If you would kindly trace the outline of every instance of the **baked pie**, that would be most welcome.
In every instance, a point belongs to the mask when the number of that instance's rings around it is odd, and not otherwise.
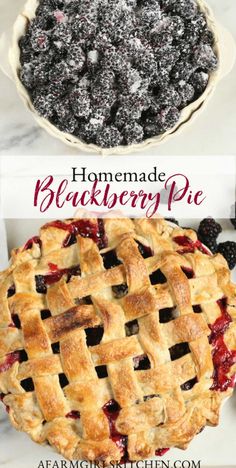
[[[219,70],[219,52],[217,32],[211,12],[202,0],[81,0],[30,0],[21,16],[17,20],[11,60],[19,89],[28,105],[36,114],[40,123],[56,135],[75,144],[81,142],[85,145],[94,145],[98,148],[110,148],[137,145],[152,138],[161,137],[167,132],[171,132],[188,119],[202,104],[213,88]]]
[[[236,287],[231,283],[229,267],[221,254],[213,255],[201,244],[194,231],[180,228],[161,219],[124,219],[75,219],[51,222],[41,228],[39,236],[31,239],[22,247],[13,251],[9,268],[0,274],[0,391],[14,428],[27,432],[37,443],[47,442],[68,459],[85,459],[103,462],[137,460],[153,457],[172,447],[186,449],[190,441],[207,425],[218,425],[221,402],[232,394],[235,381],[236,363]]]

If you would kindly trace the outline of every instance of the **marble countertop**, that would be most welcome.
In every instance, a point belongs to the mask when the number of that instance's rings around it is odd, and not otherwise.
[[[236,85],[235,75],[236,71],[236,65],[231,73],[218,84],[217,91],[202,114],[198,117],[190,128],[155,149],[150,149],[146,154],[166,155],[173,154],[179,155],[230,154],[235,154],[236,150],[235,131]],[[52,137],[38,127],[28,110],[25,109],[16,91],[15,86],[7,77],[0,73],[0,98],[1,102],[0,115],[0,155],[49,155],[81,154]],[[235,20],[236,14],[236,0],[209,0],[208,2],[212,7],[218,20],[231,31],[236,40]],[[0,0],[0,33],[11,25],[15,17],[25,0],[17,0],[17,2],[9,2],[9,0]]]

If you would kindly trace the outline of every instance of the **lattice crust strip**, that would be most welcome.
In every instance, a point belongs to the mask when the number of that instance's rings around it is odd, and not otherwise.
[[[169,224],[161,219],[132,221],[128,219],[82,220],[77,219],[48,224],[41,229],[40,236],[32,239],[23,247],[12,252],[11,264],[8,269],[0,274],[0,391],[11,421],[16,428],[25,431],[38,443],[48,442],[67,458],[106,461],[137,460],[154,456],[161,449],[174,446],[184,449],[195,435],[207,424],[217,425],[222,400],[232,393],[236,368],[236,287],[231,283],[229,268],[221,255],[212,256],[198,241],[195,233]]]

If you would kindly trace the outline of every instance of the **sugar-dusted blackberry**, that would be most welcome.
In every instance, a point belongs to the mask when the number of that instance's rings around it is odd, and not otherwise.
[[[85,88],[81,87],[75,87],[70,94],[69,98],[70,100],[71,107],[73,112],[76,117],[83,118],[81,117],[87,118],[90,116],[91,112],[91,104],[90,97],[88,92]]]
[[[59,99],[55,102],[54,103],[54,110],[58,118],[58,120],[63,120],[61,121],[68,120],[71,115],[71,106],[70,99],[67,97]]]
[[[78,136],[80,136],[85,142],[90,143],[95,143],[98,133],[101,132],[102,128],[103,128],[104,118],[102,118],[98,116],[91,116],[91,117],[88,123],[86,123],[82,124],[78,130]]]
[[[45,61],[46,62],[39,63],[34,69],[34,79],[36,84],[41,85],[47,83],[49,76],[49,66],[47,62]]]
[[[107,148],[119,146],[122,142],[123,139],[121,134],[118,129],[114,126],[108,126],[101,130],[103,131],[98,133],[96,138],[96,142],[100,147]]]
[[[196,64],[197,67],[200,67],[206,70],[211,71],[216,69],[218,62],[218,60],[213,50],[210,45],[201,43],[194,49],[193,60],[194,65]]]
[[[31,37],[31,41],[32,49],[36,52],[47,52],[50,46],[50,40],[48,34],[46,33],[48,32],[35,30],[35,32],[34,30]]]
[[[201,36],[201,42],[204,43],[205,43],[211,46],[212,47],[214,43],[214,37],[213,33],[209,29],[205,29],[205,30]]]
[[[24,63],[29,63],[32,59],[34,53],[31,48],[30,35],[28,31],[25,36],[21,37],[19,41],[20,55],[21,66],[22,65],[26,64]]]
[[[66,133],[73,134],[75,131],[77,127],[77,120],[75,117],[71,116],[70,116],[66,119],[60,119],[56,125],[59,130]]]
[[[54,97],[51,95],[39,95],[34,99],[33,100],[33,104],[36,111],[43,117],[47,119],[51,117],[53,114],[53,107]]]
[[[160,135],[162,132],[162,130],[157,120],[157,117],[155,116],[151,116],[142,121],[144,132],[146,138],[151,138]]]
[[[52,35],[52,41],[55,48],[59,50],[64,49],[69,50],[72,40],[72,32],[70,26],[66,23],[61,23],[53,30]]]
[[[190,77],[194,71],[194,65],[187,61],[183,61],[181,60],[176,63],[171,73],[172,79],[176,82],[178,82],[182,80],[188,81]]]
[[[49,74],[50,83],[51,82],[59,82],[63,81],[70,80],[72,79],[74,75],[74,71],[73,70],[67,62],[63,61],[61,61],[53,66],[50,71]]]
[[[31,89],[35,86],[34,71],[36,65],[35,62],[31,62],[29,63],[25,63],[22,67],[20,71],[20,77],[21,81],[23,84],[27,89]]]
[[[101,52],[106,50],[107,47],[111,47],[112,45],[111,39],[108,31],[101,30],[100,32],[99,30],[91,43],[91,47]]]
[[[189,81],[192,85],[198,95],[202,94],[203,92],[206,88],[209,80],[209,76],[208,73],[201,71],[197,71],[192,74]]]
[[[236,229],[236,202],[233,206],[232,204],[231,211],[231,216],[230,220],[235,229]]]
[[[92,102],[92,111],[96,114],[102,116],[107,120],[110,116],[112,106],[115,104],[117,98],[117,94],[116,90],[110,87],[106,88],[104,93],[104,88],[96,86],[93,90],[91,102]]]
[[[180,53],[178,49],[172,45],[168,45],[156,50],[156,54],[155,55],[158,62],[158,66],[162,69],[168,71],[168,75],[171,70],[180,57]]]
[[[184,36],[185,37],[176,39],[175,44],[176,47],[179,52],[181,59],[183,62],[190,61],[190,57],[192,56],[192,44],[189,43],[186,38],[186,32]]]
[[[231,270],[233,270],[236,265],[236,242],[232,241],[226,241],[228,242],[220,243],[218,246],[218,252],[223,255],[227,262],[230,269]]]
[[[205,16],[201,13],[198,13],[195,17],[191,19],[186,23],[185,32],[185,40],[191,44],[192,45],[197,44],[205,31],[207,31],[207,24]]]
[[[73,19],[72,26],[71,24],[73,34],[81,40],[87,40],[96,33],[96,24],[87,14],[85,15],[76,15]]]
[[[172,33],[174,37],[174,38],[178,38],[183,37],[183,36],[185,32],[185,23],[183,19],[179,16],[176,15],[171,17],[172,29]]]
[[[55,9],[55,5],[49,0],[41,0],[36,10],[36,16],[43,16],[47,14],[53,13],[53,12]]]
[[[127,8],[122,14],[122,21],[119,22],[113,30],[111,35],[112,41],[116,44],[118,44],[126,42],[130,36],[130,35],[134,29],[135,25],[135,17],[133,13],[129,10]]]
[[[159,20],[161,16],[161,11],[159,3],[155,2],[156,3],[147,4],[147,3],[142,6],[138,9],[137,13],[137,17],[139,25],[142,28],[146,29],[149,31],[151,25]]]
[[[194,87],[189,83],[187,83],[183,80],[177,84],[176,89],[181,99],[181,107],[185,107],[186,106],[193,100],[195,92]]]
[[[102,65],[104,69],[110,69],[114,71],[115,72],[119,72],[125,67],[126,63],[123,56],[122,55],[115,46],[110,46],[112,47],[109,47],[105,50],[103,58]]]
[[[112,88],[114,86],[115,80],[115,75],[113,71],[109,69],[105,69],[107,70],[101,70],[96,74],[95,79],[92,85],[92,89],[93,93],[96,89],[97,86],[97,88],[101,88],[104,90],[104,94],[108,88]]]
[[[40,15],[35,17],[32,22],[31,25],[32,30],[51,31],[55,26],[57,21],[55,15],[51,13],[45,13],[44,15]]]
[[[155,23],[149,34],[150,38],[151,41],[153,45],[160,48],[167,45],[171,45],[173,41],[173,29],[174,25],[170,17],[164,16],[160,18],[160,20]]]
[[[83,70],[86,61],[86,57],[83,50],[78,43],[74,42],[70,47],[68,54],[67,61],[70,67],[75,70],[79,73]]]
[[[153,88],[160,87],[167,87],[169,82],[170,82],[170,77],[169,73],[167,69],[158,65],[157,71],[155,75],[152,78],[152,86]]]
[[[177,0],[162,0],[162,5],[165,11],[175,13],[180,16],[187,19],[192,18],[196,15],[197,11],[197,4],[195,0],[181,0],[175,1]]]
[[[150,50],[142,49],[140,49],[136,60],[135,63],[136,68],[143,74],[141,75],[147,76],[149,77],[157,74],[157,64],[154,53]]]
[[[157,115],[157,122],[159,126],[161,131],[163,132],[170,129],[175,126],[178,121],[179,121],[180,115],[180,111],[174,106],[170,106],[163,108]]]
[[[129,145],[134,144],[140,143],[143,139],[144,134],[143,127],[138,123],[134,121],[135,122],[130,122],[125,125],[122,130],[122,133],[124,137],[125,141],[125,143]]]
[[[127,122],[134,120],[138,120],[141,118],[142,110],[137,108],[136,107],[129,104],[130,105],[126,105],[122,104],[124,105],[119,106],[115,118],[115,124],[118,128],[122,128]]]
[[[119,84],[122,90],[126,90],[130,94],[136,93],[139,88],[140,88],[142,83],[142,79],[139,72],[135,69],[130,66],[124,66],[121,70],[118,78]]]
[[[170,86],[161,89],[161,90],[158,96],[157,97],[157,101],[158,105],[162,107],[169,106],[174,106],[179,107],[181,103],[181,99],[180,95],[173,86],[170,85]]]
[[[55,82],[50,82],[48,86],[48,90],[49,94],[51,94],[56,98],[58,98],[64,96],[69,90],[67,82],[59,81]]]
[[[220,224],[216,222],[213,218],[209,217],[202,220],[199,225],[198,232],[198,236],[201,241],[206,242],[208,238],[209,239],[217,239],[218,235],[222,232],[222,228]]]

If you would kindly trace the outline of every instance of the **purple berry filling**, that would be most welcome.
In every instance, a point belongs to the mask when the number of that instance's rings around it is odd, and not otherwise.
[[[63,132],[72,134],[87,143],[93,143],[105,148],[139,143],[150,137],[157,136],[174,127],[179,120],[181,110],[200,96],[206,88],[210,74],[217,66],[217,58],[213,49],[214,37],[208,26],[204,14],[200,11],[196,0],[94,0],[40,0],[35,17],[28,26],[25,36],[20,39],[21,63],[20,78],[29,93],[36,111]]]

